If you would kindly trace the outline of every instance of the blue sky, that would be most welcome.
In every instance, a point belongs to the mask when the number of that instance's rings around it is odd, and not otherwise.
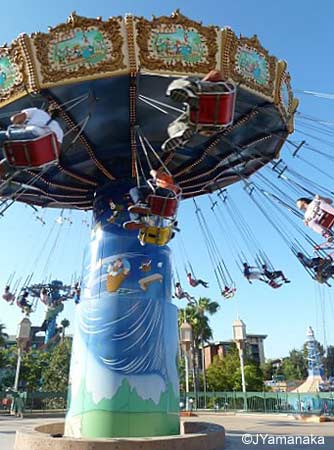
[[[178,7],[184,14],[205,24],[230,25],[236,33],[250,36],[257,34],[263,46],[276,56],[287,61],[294,89],[333,93],[333,68],[332,46],[334,35],[332,23],[334,4],[330,0],[319,3],[320,7],[308,0],[302,2],[283,0],[278,2],[237,0],[229,3],[215,0],[209,2],[197,1],[111,1],[61,0],[46,3],[40,0],[16,0],[14,8],[2,8],[0,34],[1,42],[9,42],[21,32],[46,31],[48,26],[52,26],[66,20],[68,14],[74,10],[80,15],[105,18],[129,13],[146,16],[169,14]],[[305,273],[277,235],[238,186],[232,194],[264,248],[270,255],[276,267],[284,269],[293,283],[278,290],[272,290],[266,286],[254,283],[251,287],[237,271],[221,231],[216,225],[208,207],[208,200],[203,198],[199,202],[207,216],[218,243],[236,279],[238,294],[235,300],[222,301],[216,288],[205,247],[196,225],[192,201],[185,202],[180,211],[183,239],[197,275],[210,281],[211,286],[209,290],[200,289],[192,291],[194,295],[206,295],[221,302],[221,310],[212,320],[215,340],[232,338],[232,323],[238,312],[246,323],[249,332],[269,334],[265,345],[266,355],[270,357],[283,356],[293,347],[301,347],[305,339],[306,328],[310,323],[315,329],[319,340],[334,344],[334,336],[331,327],[334,318],[333,295],[330,290],[320,289]],[[47,224],[44,228],[35,218],[31,209],[17,205],[10,209],[0,221],[2,252],[0,263],[1,280],[3,285],[12,271],[29,273],[34,269],[37,274],[45,269],[54,276],[69,281],[73,272],[79,272],[83,246],[89,235],[89,230],[82,220],[87,218],[82,214],[75,212],[71,214],[73,225],[63,224],[58,240],[56,227],[51,231],[58,212],[49,210],[44,213]],[[316,99],[302,95],[299,111],[334,122],[333,101]],[[15,331],[20,314],[17,308],[11,307],[2,302],[0,306],[0,320],[4,321],[10,333]],[[326,182],[297,161],[291,161],[291,166],[322,184]],[[75,314],[74,305],[66,305],[64,315],[73,322]],[[176,260],[182,270],[182,260],[178,246],[174,242]],[[32,318],[37,324],[42,318],[43,312],[41,306]],[[292,139],[301,140],[301,134],[296,134]],[[55,250],[50,252],[54,243]],[[43,249],[44,241],[48,245]]]

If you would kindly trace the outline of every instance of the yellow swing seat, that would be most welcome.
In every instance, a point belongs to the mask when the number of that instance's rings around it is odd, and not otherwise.
[[[171,240],[173,232],[171,227],[154,227],[150,226],[148,227],[142,228],[139,232],[138,238],[142,245],[151,244],[159,246],[163,246],[167,244]]]

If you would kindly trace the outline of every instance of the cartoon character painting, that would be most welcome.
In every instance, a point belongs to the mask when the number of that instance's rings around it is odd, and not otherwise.
[[[121,258],[117,258],[117,259],[110,263],[107,270],[107,279],[106,283],[108,292],[116,292],[124,281],[130,272],[131,268],[129,261]]]
[[[250,79],[256,83],[260,85],[267,85],[269,80],[269,72],[268,63],[265,57],[259,53],[258,53],[256,49],[245,46],[240,46],[237,51],[236,56],[236,70],[243,76]]]
[[[171,31],[167,31],[163,29],[153,30],[149,47],[152,55],[168,62],[182,61],[189,64],[196,64],[204,61],[207,56],[207,48],[203,39],[203,38],[199,32],[195,30],[189,30],[179,27],[175,27],[175,29]]]
[[[107,58],[112,49],[112,44],[98,28],[93,28],[86,31],[77,29],[68,36],[57,37],[51,44],[49,52],[50,63],[58,69],[65,68],[74,70],[84,64],[94,65],[99,63]]]

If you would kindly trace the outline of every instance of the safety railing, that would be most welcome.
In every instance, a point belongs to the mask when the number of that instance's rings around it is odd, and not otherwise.
[[[25,400],[25,411],[28,412],[37,411],[60,410],[65,410],[67,405],[67,392],[27,392]],[[4,391],[0,392],[0,413],[4,413],[9,411],[10,407],[10,397]]]
[[[181,408],[188,407],[199,410],[207,409],[219,412],[233,412],[242,411],[262,413],[317,414],[323,414],[334,415],[334,392],[322,393],[303,393],[281,392],[249,392],[248,393],[236,392],[218,392],[196,393],[192,392],[187,394],[188,400],[187,402],[185,393],[181,393],[180,398]]]
[[[323,414],[334,416],[334,392],[322,393],[261,392],[249,392],[245,393],[235,391],[231,392],[217,392],[197,393],[191,392],[187,394],[180,392],[180,409],[185,409],[186,405],[193,410],[209,410],[219,412],[236,412],[244,411],[256,413]],[[37,411],[66,410],[68,398],[67,392],[26,392],[25,411]],[[10,406],[6,392],[0,390],[0,413],[5,413],[9,411]]]

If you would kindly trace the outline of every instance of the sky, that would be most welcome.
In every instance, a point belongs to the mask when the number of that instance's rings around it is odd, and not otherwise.
[[[276,56],[287,61],[293,88],[297,91],[307,90],[333,93],[333,69],[332,44],[334,40],[333,22],[334,4],[331,0],[322,0],[316,4],[309,0],[300,1],[282,0],[278,2],[237,0],[233,2],[212,1],[167,1],[163,2],[132,0],[113,1],[61,0],[46,3],[40,0],[17,0],[12,8],[3,8],[1,13],[0,42],[9,42],[22,32],[47,31],[48,26],[54,26],[65,20],[74,9],[80,15],[91,17],[102,16],[105,20],[110,16],[123,15],[130,12],[136,15],[148,17],[169,14],[177,8],[185,15],[206,25],[231,26],[235,33],[250,37],[255,33],[263,46]],[[241,188],[237,186],[231,190],[234,199],[276,268],[284,270],[292,282],[280,289],[274,290],[259,283],[251,286],[242,277],[235,265],[226,239],[210,212],[208,199],[202,198],[198,203],[205,213],[217,243],[233,274],[238,289],[235,299],[223,302],[216,286],[204,243],[197,225],[192,202],[187,200],[180,209],[180,219],[182,238],[196,275],[210,282],[210,289],[199,288],[190,292],[197,296],[207,296],[221,303],[220,311],[211,320],[215,341],[232,338],[232,322],[239,314],[246,324],[248,333],[268,334],[265,344],[265,355],[272,358],[285,356],[291,348],[300,348],[305,340],[306,328],[311,324],[315,330],[317,338],[325,344],[334,344],[333,322],[334,318],[333,297],[331,290],[321,288],[312,281],[288,250],[278,234],[265,220]],[[0,220],[1,251],[0,266],[1,281],[4,286],[11,273],[29,274],[34,270],[36,278],[43,273],[70,283],[73,272],[80,273],[83,248],[89,237],[90,214],[74,212],[65,214],[74,224],[55,225],[55,220],[60,214],[56,211],[44,211],[45,227],[38,221],[31,208],[15,204]],[[299,112],[334,122],[333,100],[321,99],[300,94]],[[19,309],[1,302],[0,307],[0,320],[6,324],[9,333],[14,333],[20,316]],[[291,165],[321,185],[326,182],[320,174],[311,170],[300,162],[293,160]],[[172,245],[180,274],[184,278],[183,259],[177,239]],[[68,317],[73,324],[75,317],[75,308],[73,304],[66,304],[63,316]],[[32,318],[33,324],[38,324],[43,318],[43,310],[40,305]],[[314,157],[312,163],[321,165],[325,171],[331,169]],[[302,135],[296,132],[292,140],[301,141]],[[328,138],[327,151],[331,148],[331,142]]]

